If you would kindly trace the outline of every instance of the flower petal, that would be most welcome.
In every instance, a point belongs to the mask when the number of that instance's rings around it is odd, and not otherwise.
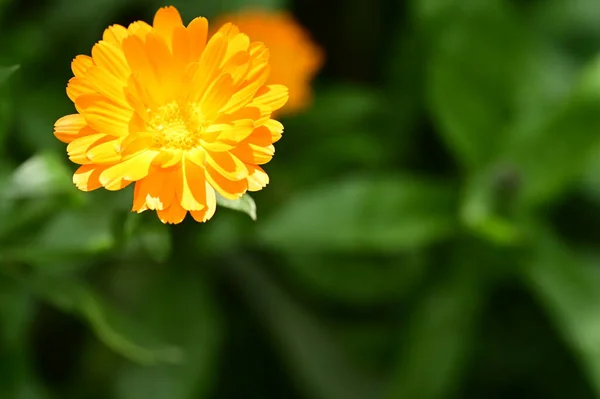
[[[152,167],[148,175],[144,178],[136,182],[134,193],[134,201],[132,211],[139,212],[146,209],[159,210],[168,208],[172,203],[176,196],[176,188],[180,174],[177,168],[166,170],[159,167]]]
[[[86,79],[79,77],[72,77],[68,82],[66,91],[68,96],[70,100],[74,102],[77,108],[77,101],[79,97],[88,94],[96,94],[94,89]]]
[[[124,55],[120,44],[115,44],[105,41],[99,41],[92,49],[92,55],[95,65],[109,72],[114,78],[119,80],[124,86],[131,72]],[[127,36],[124,36],[121,40]]]
[[[271,133],[271,142],[274,143],[278,141],[282,136],[284,128],[282,124],[278,121],[273,119],[270,119],[264,123],[263,126],[267,127]]]
[[[284,106],[287,101],[289,97],[288,87],[279,84],[263,86],[256,94],[256,97],[252,100],[250,104],[251,106],[266,107],[271,111],[274,111]]]
[[[71,161],[78,164],[89,164],[90,162],[87,156],[88,151],[95,146],[106,142],[112,138],[102,133],[97,133],[74,139],[76,140],[71,141],[67,147],[67,152]]]
[[[219,111],[230,99],[234,89],[233,84],[233,80],[231,75],[222,75],[216,80],[210,86],[203,97],[200,103],[200,111],[203,116],[209,120],[214,119]]]
[[[124,107],[105,97],[101,96],[95,96],[90,105],[86,107],[83,113],[88,124],[94,129],[100,132],[117,137],[127,135],[129,131],[129,125],[132,120],[134,112],[131,108]],[[84,104],[84,98],[80,103]]]
[[[65,143],[69,143],[80,135],[80,133],[87,125],[85,119],[82,115],[78,114],[71,114],[62,117],[55,122],[54,127],[54,135],[61,141]]]
[[[85,79],[86,83],[95,89],[94,90],[122,107],[130,108],[129,103],[125,96],[125,90],[124,90],[126,83],[118,79],[107,70],[99,67],[91,67],[88,72]]]
[[[259,166],[255,165],[247,165],[246,166],[249,172],[248,181],[248,191],[258,191],[267,186],[269,182],[269,177],[265,171]]]
[[[207,151],[206,163],[217,172],[226,178],[235,181],[243,179],[248,176],[248,170],[243,162],[228,152],[213,152]]]
[[[152,27],[150,25],[143,21],[137,21],[130,24],[127,29],[129,34],[129,35],[133,35],[136,36],[141,39],[145,39],[146,35],[152,31]]]
[[[154,67],[151,62],[144,43],[138,36],[131,36],[124,39],[122,44],[125,57],[138,82],[143,82],[140,86],[144,88],[144,92],[150,99],[152,105],[164,104],[163,92],[156,75]]]
[[[92,191],[97,189],[102,186],[99,180],[100,174],[109,166],[104,166],[94,165],[88,164],[90,165],[83,165],[77,169],[73,176],[73,182],[79,190],[86,191]]]
[[[199,17],[192,20],[189,24],[187,28],[189,34],[190,44],[190,59],[193,61],[199,61],[207,42],[208,30],[208,23],[207,18]]]
[[[248,184],[246,179],[234,181],[228,179],[213,168],[207,164],[206,169],[206,178],[213,188],[223,196],[228,199],[238,199],[247,191]]]
[[[187,212],[181,205],[174,201],[169,208],[161,210],[157,210],[158,218],[164,223],[173,224],[177,224],[182,222],[185,218]]]
[[[157,152],[148,150],[140,153],[122,162],[111,166],[102,172],[100,176],[100,182],[107,190],[117,190],[122,188],[124,183],[128,184],[134,181],[137,181],[147,176],[153,159],[157,154]]]
[[[182,163],[182,182],[183,184],[181,200],[181,206],[185,209],[191,211],[199,211],[205,208],[206,199],[205,178],[205,171],[203,167],[199,166],[184,156]]]
[[[92,58],[86,55],[79,55],[74,58],[71,64],[71,68],[73,73],[76,77],[84,77],[86,72],[90,67],[94,66],[94,62]]]
[[[190,213],[195,220],[199,222],[205,222],[211,218],[214,214],[216,210],[216,196],[215,191],[211,185],[207,182],[205,183],[206,199],[206,206],[203,210],[199,211],[190,211]]]
[[[104,31],[102,40],[113,45],[119,46],[124,38],[128,36],[128,32],[126,27],[116,24],[110,26]]]
[[[92,162],[96,164],[103,164],[110,163],[112,164],[121,160],[121,155],[118,151],[119,143],[111,137],[109,137],[110,141],[100,143],[94,146],[87,151],[87,158]]]
[[[188,102],[198,102],[204,95],[207,88],[214,82],[218,72],[218,69],[222,61],[227,49],[227,40],[222,34],[215,34],[208,42],[200,58],[199,64],[194,76],[189,86],[189,91]]]
[[[180,15],[178,11],[175,7],[171,6],[167,6],[159,9],[155,15],[153,22],[153,27],[160,35],[164,37],[167,43],[171,43],[171,37],[174,30],[178,27],[183,27],[183,23]]]

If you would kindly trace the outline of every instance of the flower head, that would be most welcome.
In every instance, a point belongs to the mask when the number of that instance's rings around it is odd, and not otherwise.
[[[180,223],[189,211],[194,219],[202,222],[212,218],[216,208],[216,192],[228,199],[240,198],[246,191],[257,191],[266,186],[270,179],[260,166],[270,161],[274,153],[273,143],[282,136],[283,126],[271,117],[273,112],[284,105],[288,97],[288,89],[282,85],[266,85],[269,74],[269,52],[263,43],[253,42],[234,25],[226,24],[208,40],[208,21],[204,18],[196,18],[185,27],[177,10],[173,6],[158,9],[152,25],[139,21],[126,27],[114,25],[105,30],[103,37],[92,49],[91,56],[79,55],[72,62],[73,78],[68,82],[67,95],[74,103],[77,113],[60,118],[55,124],[54,135],[68,145],[67,150],[71,161],[82,166],[74,173],[73,183],[84,192],[103,187],[109,190],[119,190],[134,182],[133,211],[155,210],[163,223]]]
[[[219,21],[225,22],[229,21],[237,26],[253,40],[263,42],[269,48],[270,56],[271,73],[268,82],[282,84],[290,89],[289,102],[282,108],[281,113],[294,113],[302,110],[310,104],[312,95],[310,83],[314,76],[322,66],[324,57],[323,52],[311,39],[307,31],[289,14],[285,12],[272,12],[256,10],[248,10],[235,14],[223,15],[215,25],[219,27]]]

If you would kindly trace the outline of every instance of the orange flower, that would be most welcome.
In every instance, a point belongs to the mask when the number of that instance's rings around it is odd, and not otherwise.
[[[223,15],[215,25],[220,26],[220,22],[230,21],[236,25],[252,39],[262,42],[269,48],[270,54],[271,73],[268,83],[275,83],[282,84],[288,87],[290,92],[289,100],[280,113],[294,113],[300,111],[308,106],[312,99],[312,95],[310,83],[314,76],[322,66],[324,56],[322,50],[313,43],[304,28],[296,22],[292,16],[285,12],[272,12],[253,10],[247,10],[237,14]]]
[[[162,223],[180,223],[189,211],[195,220],[202,222],[212,218],[216,208],[215,190],[226,199],[237,199],[247,191],[258,191],[268,184],[268,176],[259,165],[269,162],[274,154],[273,144],[282,136],[283,126],[271,117],[272,113],[284,105],[288,97],[287,87],[280,85],[266,85],[269,74],[268,51],[263,43],[252,42],[232,24],[226,24],[207,41],[208,23],[205,18],[196,18],[186,28],[174,6],[158,9],[152,26],[140,21],[126,27],[114,25],[105,30],[103,37],[92,49],[91,57],[79,54],[72,63],[73,76],[66,90],[78,113],[62,117],[55,123],[54,135],[68,145],[67,149],[70,160],[82,166],[75,172],[73,182],[80,190],[89,191],[102,187],[111,190],[119,190],[135,182],[133,211],[156,210]]]

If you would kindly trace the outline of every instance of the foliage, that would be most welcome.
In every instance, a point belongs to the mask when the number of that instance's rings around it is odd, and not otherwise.
[[[234,203],[220,197],[216,217],[207,224],[162,225],[154,214],[130,214],[131,191],[79,193],[71,184],[72,166],[51,133],[54,120],[73,111],[64,91],[72,57],[89,50],[107,25],[150,18],[160,2],[99,0],[76,3],[65,0],[45,2],[0,1],[2,24],[0,67],[0,398],[54,398],[181,399],[204,398],[428,399],[457,397],[600,398],[600,235],[595,231],[600,222],[600,17],[596,0],[555,0],[524,2],[504,0],[413,0],[406,3],[384,0],[321,3],[283,0],[174,1],[186,20],[249,7],[293,10],[327,51],[327,64],[315,84],[314,104],[306,112],[284,118],[285,132],[273,161],[265,168],[272,178],[268,188]]]

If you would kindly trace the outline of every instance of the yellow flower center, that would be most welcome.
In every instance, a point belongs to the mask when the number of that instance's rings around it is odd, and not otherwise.
[[[148,129],[154,133],[153,140],[153,145],[160,148],[189,150],[200,145],[201,136],[207,125],[207,124],[195,103],[181,104],[175,101],[169,103],[149,112],[149,121],[147,124]]]

